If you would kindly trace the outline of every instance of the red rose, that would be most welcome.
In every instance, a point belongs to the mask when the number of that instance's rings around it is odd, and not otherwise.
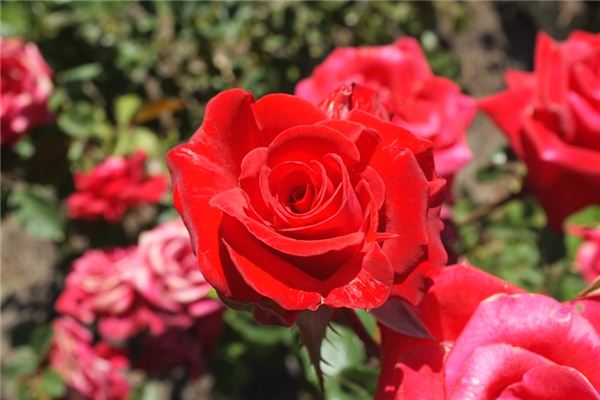
[[[51,119],[47,103],[53,88],[51,77],[52,72],[41,55],[35,43],[24,42],[18,39],[8,39],[0,37],[0,137],[0,143],[7,143],[11,144],[17,141],[28,131],[34,127],[47,122]]]
[[[435,174],[430,143],[400,128],[358,110],[351,111],[347,120],[329,119],[320,109],[296,97],[283,94],[268,95],[255,102],[250,93],[233,88],[220,94],[208,103],[203,124],[188,142],[170,151],[168,161],[174,184],[174,203],[189,229],[202,273],[227,302],[256,304],[260,314],[274,310],[291,322],[295,311],[317,309],[322,306],[370,309],[380,306],[393,292],[415,302],[431,283],[427,277],[445,262],[445,253],[438,234],[442,227],[439,214],[444,184]]]
[[[565,217],[587,205],[600,203],[600,35],[583,32],[575,32],[565,42],[557,43],[545,34],[538,35],[534,73],[508,71],[505,76],[508,86],[507,90],[481,101],[481,106],[506,134],[515,152],[526,164],[529,170],[529,185],[547,213],[550,225],[559,230]]]
[[[146,177],[144,172],[146,156],[143,152],[139,152],[129,157],[110,157],[87,173],[76,173],[74,179],[77,192],[70,195],[67,200],[68,212],[70,217],[74,219],[95,220],[103,218],[110,222],[118,222],[128,208],[139,205],[158,202],[168,188],[168,182],[165,176],[161,175]]]
[[[376,399],[387,399],[454,400],[477,399],[600,399],[600,301],[591,299],[562,304],[549,297],[522,293],[520,289],[472,267],[458,265],[444,269],[436,279],[434,286],[419,305],[418,312],[434,336],[434,340],[410,338],[382,327],[382,369]]]
[[[471,98],[461,93],[460,88],[450,80],[433,75],[426,59],[416,40],[412,38],[401,38],[391,45],[353,48],[338,48],[327,57],[324,62],[315,69],[312,76],[299,82],[296,88],[296,95],[310,101],[314,104],[318,104],[342,84],[356,83],[376,91],[382,102],[388,110],[392,122],[405,128],[421,137],[432,141],[434,145],[436,170],[443,177],[449,179],[471,159],[471,153],[466,141],[466,131],[476,111],[476,104]]]

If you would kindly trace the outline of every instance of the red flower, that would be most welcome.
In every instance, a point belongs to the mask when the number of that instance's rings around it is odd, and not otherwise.
[[[560,231],[564,217],[588,205],[600,203],[600,35],[583,32],[574,32],[565,42],[557,43],[545,34],[538,35],[534,73],[508,71],[505,76],[508,86],[507,90],[483,100],[481,106],[506,134],[515,152],[526,164],[529,170],[529,183],[532,190],[546,211],[551,226]]]
[[[206,278],[230,304],[255,304],[261,317],[283,316],[289,324],[295,315],[284,311],[315,310],[321,306],[372,309],[385,302],[394,288],[395,293],[415,302],[431,283],[427,277],[445,262],[445,254],[438,235],[442,227],[439,216],[444,184],[435,174],[430,143],[397,126],[378,119],[359,110],[352,110],[346,120],[329,119],[320,109],[296,97],[282,94],[267,95],[255,103],[250,93],[235,89],[221,93],[208,103],[203,124],[189,142],[170,151],[168,161],[174,183],[174,202],[190,232],[200,268]]]
[[[466,131],[476,111],[476,104],[471,98],[462,94],[458,86],[450,80],[433,75],[427,62],[416,40],[412,38],[401,38],[391,45],[353,48],[338,48],[327,57],[324,62],[315,69],[312,76],[299,82],[296,88],[296,95],[317,104],[323,101],[328,95],[342,84],[356,83],[376,91],[390,115],[392,122],[405,128],[421,137],[432,141],[434,145],[436,170],[443,177],[449,179],[470,160],[471,154],[466,141]],[[380,108],[378,114],[382,115]]]
[[[144,177],[144,169],[146,157],[143,152],[138,152],[131,157],[110,157],[89,172],[75,174],[75,187],[77,192],[70,195],[67,200],[69,216],[74,219],[95,220],[103,218],[110,222],[118,222],[128,208],[143,204],[158,202],[167,189],[168,185],[167,177],[160,175],[149,177]]]
[[[11,144],[17,141],[28,131],[36,126],[50,121],[51,117],[47,105],[53,86],[51,78],[52,72],[41,55],[35,43],[24,42],[18,39],[8,39],[0,37],[0,137],[0,143],[7,143]]]
[[[444,269],[436,278],[435,284],[419,306],[418,312],[432,333],[434,340],[410,338],[382,327],[382,369],[376,399],[460,400],[467,399],[596,399],[600,398],[600,325],[600,301],[591,299],[562,304],[549,297],[522,293],[520,289],[472,267],[459,265]]]
[[[84,398],[94,400],[116,400],[127,399],[130,391],[130,385],[123,373],[129,363],[127,355],[120,351],[111,347],[105,342],[100,342],[94,345],[92,333],[71,318],[67,317],[61,317],[53,322],[54,331],[53,342],[49,357],[50,366],[60,374],[71,392],[69,398]]]

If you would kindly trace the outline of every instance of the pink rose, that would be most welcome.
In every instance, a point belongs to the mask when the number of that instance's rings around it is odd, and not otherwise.
[[[146,177],[144,172],[146,156],[143,152],[138,152],[130,157],[110,157],[87,173],[76,173],[74,178],[76,191],[68,197],[67,202],[69,216],[74,219],[95,220],[102,218],[110,222],[118,222],[128,208],[139,205],[158,202],[165,193],[168,187],[167,177],[160,175]]]
[[[221,303],[205,297],[212,287],[205,279],[198,268],[188,232],[181,219],[165,223],[150,231],[146,232],[141,235],[137,251],[138,261],[136,270],[132,275],[136,289],[154,308],[180,316],[183,326],[190,326],[195,319],[211,314],[221,309]]]
[[[476,111],[476,104],[471,98],[461,93],[460,88],[450,80],[433,75],[425,57],[416,40],[412,38],[401,38],[391,45],[353,48],[338,48],[327,57],[324,62],[315,69],[312,76],[299,82],[296,88],[296,95],[317,104],[321,103],[328,95],[342,84],[357,83],[375,90],[390,113],[393,122],[424,138],[432,141],[434,145],[436,170],[442,177],[449,179],[471,159],[471,153],[466,141],[466,131]],[[381,117],[381,111],[375,114]]]
[[[0,38],[0,71],[1,75],[0,84],[0,144],[11,144],[17,141],[28,131],[34,127],[50,121],[51,116],[48,110],[47,103],[53,88],[51,78],[52,72],[42,57],[35,43],[24,42],[19,39]]]
[[[163,319],[142,301],[136,291],[132,279],[133,268],[137,262],[135,246],[125,249],[118,249],[109,251],[95,250],[90,250],[74,262],[72,271],[67,275],[65,288],[56,303],[55,307],[58,312],[71,316],[86,324],[97,322],[100,333],[103,337],[118,340],[123,340],[147,328],[155,334],[161,334],[165,329]]]
[[[560,303],[550,297],[522,293],[520,289],[472,267],[459,265],[446,268],[437,278],[434,285],[417,309],[433,336],[433,340],[409,338],[382,327],[382,368],[377,395],[377,399],[463,400],[468,399],[600,399],[600,304],[597,298],[570,303]]]
[[[49,358],[50,366],[59,373],[65,382],[74,398],[83,398],[95,400],[116,400],[127,399],[130,391],[130,386],[123,373],[128,366],[128,358],[124,353],[112,348],[105,341],[93,345],[93,334],[70,317],[61,317],[53,322],[54,333],[53,342]]]
[[[583,277],[588,283],[592,283],[600,274],[600,229],[575,227],[571,227],[569,231],[583,239],[584,241],[579,248],[576,255],[575,264]]]
[[[561,230],[564,217],[588,205],[600,203],[600,67],[600,35],[578,31],[573,33],[565,42],[557,43],[545,34],[538,34],[535,61],[535,68],[533,72],[508,71],[505,76],[509,89],[481,101],[481,107],[499,126],[506,134],[515,152],[525,163],[529,169],[528,183],[545,210],[551,225],[557,230]]]

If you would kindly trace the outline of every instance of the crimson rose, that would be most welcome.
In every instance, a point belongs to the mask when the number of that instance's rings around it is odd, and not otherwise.
[[[235,88],[221,93],[208,103],[203,124],[188,142],[170,151],[168,161],[174,184],[174,203],[189,229],[200,268],[204,276],[229,303],[252,303],[263,318],[265,310],[280,323],[292,323],[296,311],[317,309],[321,306],[373,309],[382,305],[392,292],[416,303],[430,284],[429,276],[445,262],[445,253],[438,236],[442,226],[439,217],[444,181],[435,175],[431,143],[360,110],[351,111],[346,120],[330,119],[316,106],[291,95],[271,94],[255,102],[250,93]]]
[[[529,185],[547,213],[551,226],[560,231],[564,217],[588,205],[600,203],[600,35],[579,31],[572,34],[565,42],[557,43],[545,34],[538,35],[534,73],[508,71],[505,76],[508,86],[507,90],[483,100],[480,106],[505,132],[515,152],[527,165],[529,172]]]

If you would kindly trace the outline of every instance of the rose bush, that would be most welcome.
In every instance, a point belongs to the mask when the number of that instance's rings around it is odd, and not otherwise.
[[[0,139],[0,144],[11,144],[19,140],[29,130],[39,125],[51,121],[51,116],[47,104],[53,88],[51,77],[52,71],[41,55],[36,44],[13,38],[0,38]]]
[[[60,374],[69,388],[70,398],[83,398],[95,400],[123,400],[128,398],[130,390],[130,385],[123,373],[129,364],[128,355],[112,347],[106,342],[93,343],[93,334],[70,317],[60,317],[54,321],[53,326],[54,333],[52,346],[49,358],[50,365]]]
[[[558,230],[562,229],[562,222],[566,216],[588,205],[600,203],[600,79],[600,35],[579,31],[571,34],[567,40],[561,43],[556,42],[543,33],[538,35],[536,49],[534,72],[506,71],[505,78],[508,86],[507,90],[482,100],[481,107],[506,134],[515,152],[526,164],[529,170],[528,183],[547,214],[551,226]]]
[[[382,327],[382,368],[377,395],[377,399],[513,399],[517,398],[554,399],[600,399],[600,372],[597,367],[600,363],[600,298],[561,303],[547,296],[526,294],[520,289],[472,267],[457,265],[445,269],[437,278],[433,287],[419,306],[419,313],[433,335],[433,340],[410,338]]]
[[[95,220],[103,218],[110,222],[118,222],[128,208],[139,205],[158,202],[165,193],[168,187],[168,180],[164,175],[145,176],[145,165],[146,155],[139,151],[130,157],[120,157],[116,156],[110,157],[86,173],[76,173],[74,177],[76,192],[70,195],[67,200],[68,214],[72,219]]]
[[[174,184],[174,203],[189,229],[200,269],[205,277],[230,304],[252,304],[263,319],[272,318],[283,324],[290,324],[299,310],[315,310],[322,306],[372,309],[381,306],[392,293],[416,303],[431,283],[429,276],[445,262],[445,253],[438,235],[442,228],[439,212],[443,198],[444,181],[436,176],[430,142],[360,110],[351,111],[346,120],[329,119],[324,112],[300,98],[283,94],[268,95],[255,102],[247,91],[232,89],[217,95],[207,105],[203,124],[188,142],[170,151],[168,161]]]
[[[392,121],[414,133],[433,142],[437,172],[449,181],[455,173],[471,159],[471,153],[466,141],[466,131],[476,111],[476,103],[469,97],[461,93],[460,89],[454,82],[433,74],[425,57],[416,40],[412,38],[401,38],[391,45],[351,48],[338,48],[327,57],[324,62],[314,70],[312,76],[299,82],[296,87],[296,95],[316,104],[321,103],[328,95],[342,84],[356,83],[370,88],[377,93]],[[379,116],[383,114],[379,108]]]

